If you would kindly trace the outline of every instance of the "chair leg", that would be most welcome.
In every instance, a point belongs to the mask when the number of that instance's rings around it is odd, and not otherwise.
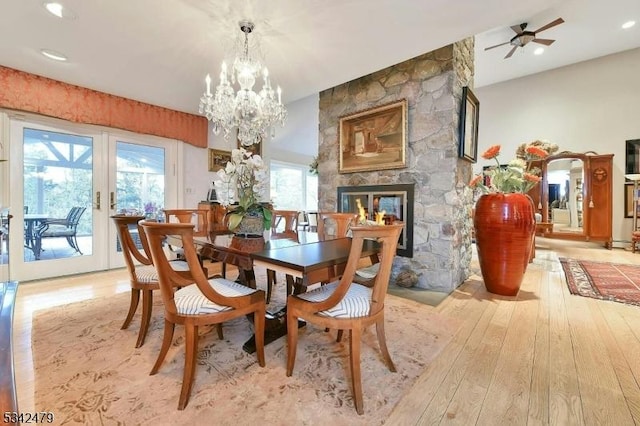
[[[361,379],[360,361],[361,341],[361,330],[357,327],[350,330],[350,361],[352,385],[353,391],[355,409],[360,416],[364,413],[363,406],[362,388]]]
[[[164,324],[164,329],[163,340],[161,348],[157,359],[149,375],[155,375],[159,369],[164,360],[173,340],[173,337],[175,328],[175,324],[165,319]]]
[[[137,348],[141,347],[144,343],[149,326],[152,311],[153,299],[153,290],[142,290],[142,294],[143,310],[142,312],[140,328],[136,345],[136,349]]]
[[[125,320],[121,328],[122,329],[127,329],[130,324],[135,313],[139,302],[140,294],[140,290],[131,288],[131,292],[130,303],[129,311]]]
[[[336,342],[341,342],[343,335],[343,331],[345,331],[341,329],[337,331],[337,335]]]
[[[287,359],[286,376],[291,376],[293,371],[296,356],[298,335],[298,318],[290,313],[292,311],[287,311]]]
[[[216,325],[217,330],[217,334],[219,339],[222,340],[224,338],[223,335],[222,323],[220,323]]]
[[[266,314],[265,309],[261,308],[256,310],[254,314],[254,329],[256,348],[256,352],[259,364],[263,368],[265,365],[264,343],[265,325],[265,320]],[[297,331],[297,324],[295,328]]]
[[[226,263],[224,262],[222,262],[222,277],[225,278],[226,278]]]
[[[178,410],[183,410],[186,406],[188,402],[193,382],[197,358],[198,332],[198,326],[185,324],[185,333],[186,337],[185,342],[185,360],[182,386],[179,401]]]
[[[391,372],[396,372],[396,368],[392,360],[386,343],[386,339],[384,327],[384,316],[376,322],[376,331],[379,344],[380,348],[383,358]]]
[[[276,283],[276,274],[274,270],[268,269],[267,270],[267,286],[266,299],[266,303],[269,304],[270,303],[273,285],[277,284]]]

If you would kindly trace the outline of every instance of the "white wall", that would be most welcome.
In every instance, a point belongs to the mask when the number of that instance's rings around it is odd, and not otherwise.
[[[285,162],[306,165],[311,164],[313,157],[317,155],[318,145],[318,93],[286,105],[288,116],[284,127],[276,127],[276,138],[262,143],[262,156],[267,163],[271,159]],[[215,177],[215,172],[208,172],[208,153],[207,149],[184,144],[183,157],[183,171],[184,181],[183,206],[178,206],[186,208],[196,207],[198,202],[205,199],[208,191]],[[227,141],[222,135],[213,135],[211,124],[209,122],[209,134],[208,147],[230,151],[236,147],[236,140],[230,137]]]
[[[500,161],[505,162],[514,157],[517,145],[542,138],[559,145],[561,151],[572,151],[577,152],[594,151],[600,154],[614,153],[613,194],[613,237],[615,246],[624,246],[619,241],[629,241],[633,220],[624,218],[624,200],[625,140],[640,139],[640,85],[637,81],[640,68],[640,48],[485,87],[474,90],[480,101],[478,163],[474,165],[474,172],[481,172],[482,166],[490,164],[479,156],[492,144],[502,144]]]

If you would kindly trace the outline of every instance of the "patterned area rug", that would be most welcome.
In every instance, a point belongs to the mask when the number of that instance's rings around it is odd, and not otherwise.
[[[387,299],[386,331],[389,348],[398,373],[390,373],[380,357],[374,326],[364,332],[361,359],[365,414],[358,417],[352,402],[348,364],[348,337],[336,344],[334,333],[308,325],[300,331],[295,369],[292,377],[286,377],[286,338],[281,338],[266,346],[266,368],[259,367],[255,357],[244,352],[241,345],[253,334],[250,324],[244,317],[224,325],[224,340],[218,340],[215,330],[201,329],[196,377],[188,406],[183,412],[177,410],[184,360],[184,329],[177,325],[173,344],[158,375],[148,375],[158,353],[162,338],[162,306],[156,301],[150,330],[143,348],[134,349],[138,328],[138,316],[128,330],[119,330],[128,307],[128,293],[112,297],[90,300],[43,311],[35,315],[32,336],[35,371],[35,406],[55,413],[56,424],[111,424],[128,425],[209,424],[232,425],[258,424],[297,425],[329,424],[340,425],[369,425],[382,424],[398,400],[453,337],[460,323],[435,313],[429,306],[389,295]],[[283,299],[283,284],[278,284],[273,294]]]
[[[613,301],[640,306],[640,266],[629,264],[620,264],[588,261],[566,258],[559,258],[566,276],[568,286],[571,293],[594,298]]]

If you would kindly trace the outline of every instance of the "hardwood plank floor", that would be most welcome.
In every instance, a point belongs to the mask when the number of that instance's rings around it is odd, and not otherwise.
[[[623,263],[640,263],[640,257],[622,249],[607,250],[596,244],[538,238],[535,262],[529,266],[519,296],[511,298],[498,296],[486,292],[478,277],[473,277],[461,286],[434,311],[465,320],[454,339],[397,404],[386,423],[394,425],[438,424],[517,425],[607,425],[640,424],[638,409],[640,374],[640,307],[570,295],[558,258],[569,257]]]
[[[475,274],[433,310],[462,323],[456,335],[443,351],[426,369],[393,410],[386,423],[400,425],[432,424],[525,425],[565,425],[640,424],[640,307],[570,295],[557,257],[570,257],[622,263],[640,263],[640,255],[619,249],[607,250],[599,245],[538,238],[536,260],[528,268],[521,291],[517,297],[503,297],[487,293],[480,278]],[[114,271],[20,284],[14,318],[14,340],[18,397],[21,411],[44,410],[48,407],[33,407],[33,365],[31,355],[31,324],[33,311],[86,299],[112,295],[129,289],[126,270]],[[393,345],[393,336],[388,336],[389,345]],[[471,268],[478,271],[475,261]]]

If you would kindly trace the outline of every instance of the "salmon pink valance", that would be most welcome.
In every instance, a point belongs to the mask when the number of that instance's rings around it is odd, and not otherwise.
[[[101,125],[141,133],[177,139],[199,147],[207,147],[207,134],[208,124],[204,117],[168,109],[80,87],[5,67],[0,66],[0,107],[31,112],[79,123]]]

